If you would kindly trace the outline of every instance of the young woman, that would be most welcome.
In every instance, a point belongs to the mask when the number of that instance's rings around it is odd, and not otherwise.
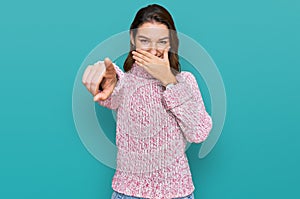
[[[180,71],[180,65],[178,57],[178,49],[179,43],[174,22],[169,12],[163,6],[152,4],[140,9],[137,13],[130,27],[130,51],[123,66],[125,73],[108,58],[101,62],[88,66],[83,75],[82,82],[93,95],[95,99],[100,105],[117,111],[116,145],[118,149],[117,158],[117,167],[112,182],[113,193],[111,198],[149,198],[153,199],[194,198],[194,186],[187,158],[185,152],[186,142],[202,143],[207,137],[212,127],[212,119],[206,111],[196,79],[192,73],[185,71]]]

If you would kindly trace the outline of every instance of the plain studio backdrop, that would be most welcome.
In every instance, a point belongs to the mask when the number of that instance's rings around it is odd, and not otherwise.
[[[192,144],[187,151],[195,186],[195,198],[200,199],[300,198],[299,189],[300,180],[299,164],[300,160],[299,151],[300,128],[298,124],[300,117],[300,84],[299,80],[300,68],[299,54],[300,50],[300,3],[296,0],[211,1],[167,0],[169,1],[154,1],[164,6],[171,12],[178,30],[192,38],[205,48],[216,64],[223,78],[227,99],[227,108],[225,124],[220,138],[212,151],[203,159],[197,158],[201,144]],[[141,0],[109,1],[61,1],[55,0],[46,2],[34,0],[22,1],[1,1],[0,12],[0,89],[1,93],[0,114],[0,198],[7,199],[27,198],[86,199],[110,198],[112,192],[110,183],[115,170],[101,163],[92,156],[80,140],[74,122],[72,112],[72,95],[74,80],[81,64],[91,50],[101,42],[113,35],[128,29],[137,10],[153,2]],[[202,92],[207,111],[211,113],[210,94],[200,74],[195,73]],[[107,117],[106,130],[110,139],[114,141],[114,121],[112,117]],[[112,115],[110,111],[95,104],[97,113]],[[188,63],[184,63],[181,70],[196,72]]]

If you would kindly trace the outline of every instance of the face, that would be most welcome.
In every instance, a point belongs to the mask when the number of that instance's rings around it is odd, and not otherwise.
[[[164,50],[170,46],[169,35],[169,30],[165,24],[159,23],[154,23],[146,22],[140,26],[137,30],[137,33],[135,38],[133,38],[133,35],[131,31],[131,43],[135,45],[137,49],[141,49],[145,50],[154,55],[160,57],[162,57],[163,53]]]

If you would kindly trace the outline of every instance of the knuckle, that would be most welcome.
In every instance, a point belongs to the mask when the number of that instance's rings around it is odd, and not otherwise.
[[[89,84],[93,86],[97,84],[93,81]]]
[[[105,68],[105,64],[104,63],[100,63],[98,64],[94,67],[98,70],[101,70],[104,66]]]
[[[91,84],[91,87],[96,87],[98,85],[94,82],[91,82],[90,86]]]

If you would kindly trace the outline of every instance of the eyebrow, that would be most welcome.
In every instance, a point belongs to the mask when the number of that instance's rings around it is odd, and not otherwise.
[[[150,38],[148,38],[145,36],[140,35],[140,36],[137,37],[142,38],[149,39],[150,41]],[[159,40],[169,39],[168,35],[167,37],[160,38]]]

